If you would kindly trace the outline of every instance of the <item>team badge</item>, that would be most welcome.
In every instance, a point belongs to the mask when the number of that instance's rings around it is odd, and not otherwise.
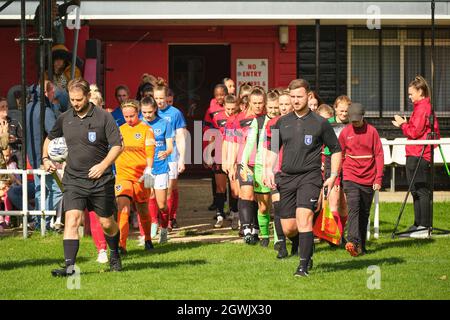
[[[122,186],[120,185],[116,185],[115,188],[117,192],[120,192],[122,190]]]
[[[88,140],[92,143],[96,141],[96,132],[88,132]]]
[[[313,141],[312,135],[305,135],[305,139],[304,141],[305,145],[311,145],[312,143],[312,139]]]
[[[154,131],[155,135],[159,135],[158,136],[162,134],[162,130],[160,129],[154,129]]]
[[[141,133],[135,133],[135,139],[138,140],[142,137]]]

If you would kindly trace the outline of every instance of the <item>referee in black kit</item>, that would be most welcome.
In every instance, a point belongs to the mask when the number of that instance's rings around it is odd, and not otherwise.
[[[65,268],[52,270],[52,276],[68,276],[75,273],[74,267],[79,246],[79,240],[78,231],[85,209],[95,211],[105,233],[105,238],[111,251],[110,256],[110,271],[120,271],[122,267],[118,249],[120,235],[118,226],[114,219],[114,215],[117,210],[114,193],[115,178],[112,172],[111,166],[122,151],[122,139],[118,128],[113,118],[108,112],[89,103],[90,92],[89,83],[82,79],[73,79],[68,84],[69,97],[72,108],[59,116],[54,127],[46,139],[43,146],[43,162],[45,170],[49,172],[55,171],[56,167],[48,157],[48,146],[51,140],[60,137],[64,137],[68,148],[68,156],[63,179],[64,190],[63,199],[65,215],[64,244]]]
[[[312,259],[314,240],[313,231],[313,219],[322,187],[331,190],[337,176],[341,162],[341,149],[337,137],[328,121],[308,109],[308,96],[310,91],[308,81],[301,79],[295,79],[289,85],[289,91],[294,111],[280,118],[277,122],[269,142],[270,153],[268,161],[270,171],[266,173],[266,184],[271,187],[277,187],[280,192],[280,214],[283,231],[291,240],[298,236],[299,241],[300,263],[294,275],[301,277],[309,276],[308,272],[312,267]],[[321,168],[321,153],[323,144],[327,146],[332,154],[331,159],[331,176],[323,183]],[[272,170],[277,154],[283,146],[282,166],[279,181],[275,184],[274,175]]]

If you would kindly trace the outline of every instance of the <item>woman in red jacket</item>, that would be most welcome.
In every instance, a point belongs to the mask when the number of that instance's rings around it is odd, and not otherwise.
[[[408,183],[411,183],[412,177],[419,162],[419,167],[411,189],[414,205],[415,220],[414,225],[409,228],[410,233],[410,237],[419,238],[428,236],[428,230],[422,230],[431,226],[430,197],[430,189],[429,182],[431,155],[431,150],[429,144],[425,148],[422,159],[420,158],[424,145],[406,145],[406,172]],[[431,130],[429,118],[431,114],[431,104],[430,100],[431,92],[425,79],[420,76],[416,76],[414,80],[409,84],[408,89],[409,97],[415,106],[408,122],[396,114],[392,123],[397,127],[401,128],[404,135],[410,140],[426,140]],[[435,116],[434,126],[434,130],[437,135],[436,138],[440,138],[438,122]],[[423,229],[420,231],[413,232],[417,229]]]

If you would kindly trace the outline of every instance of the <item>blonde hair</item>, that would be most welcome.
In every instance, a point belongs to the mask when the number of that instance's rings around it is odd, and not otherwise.
[[[159,77],[156,82],[156,84],[154,88],[153,89],[154,93],[156,91],[164,91],[166,98],[168,95],[168,90],[167,81],[166,83],[165,79]]]
[[[417,91],[422,90],[422,96],[426,98],[431,96],[431,91],[429,86],[426,80],[421,75],[417,75],[414,79],[414,80],[409,83],[408,87],[414,87]]]
[[[145,73],[141,76],[141,84],[149,83],[150,84],[153,86],[155,86],[157,81],[157,78],[151,74]]]
[[[136,100],[132,99],[128,99],[121,104],[121,108],[122,110],[127,107],[133,107],[139,114],[140,108],[140,102]]]
[[[280,94],[279,90],[277,89],[272,89],[268,91],[267,96],[267,101],[278,101]]]
[[[239,96],[240,98],[244,96],[246,96],[250,94],[253,88],[250,83],[246,82],[247,83],[242,84],[239,89]]]
[[[322,104],[317,108],[316,113],[318,114],[322,113],[326,113],[332,116],[334,115],[334,111],[332,107],[327,104]]]
[[[91,84],[90,87],[90,99],[89,101],[99,107],[103,107],[104,103],[104,101],[101,93],[99,89],[96,84]]]
[[[333,105],[333,108],[336,109],[338,105],[339,104],[343,102],[343,103],[347,103],[350,106],[352,102],[351,103],[351,99],[347,96],[345,95],[341,95],[337,97]]]
[[[249,96],[249,97],[254,96],[262,96],[265,103],[267,100],[267,98],[264,89],[261,87],[254,87]]]

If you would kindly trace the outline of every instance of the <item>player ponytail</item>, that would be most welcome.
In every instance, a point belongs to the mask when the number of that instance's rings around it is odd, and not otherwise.
[[[413,87],[418,91],[422,90],[422,96],[425,98],[427,98],[431,96],[431,91],[429,86],[427,82],[422,76],[418,75],[414,78],[414,80],[410,82],[408,87]]]

